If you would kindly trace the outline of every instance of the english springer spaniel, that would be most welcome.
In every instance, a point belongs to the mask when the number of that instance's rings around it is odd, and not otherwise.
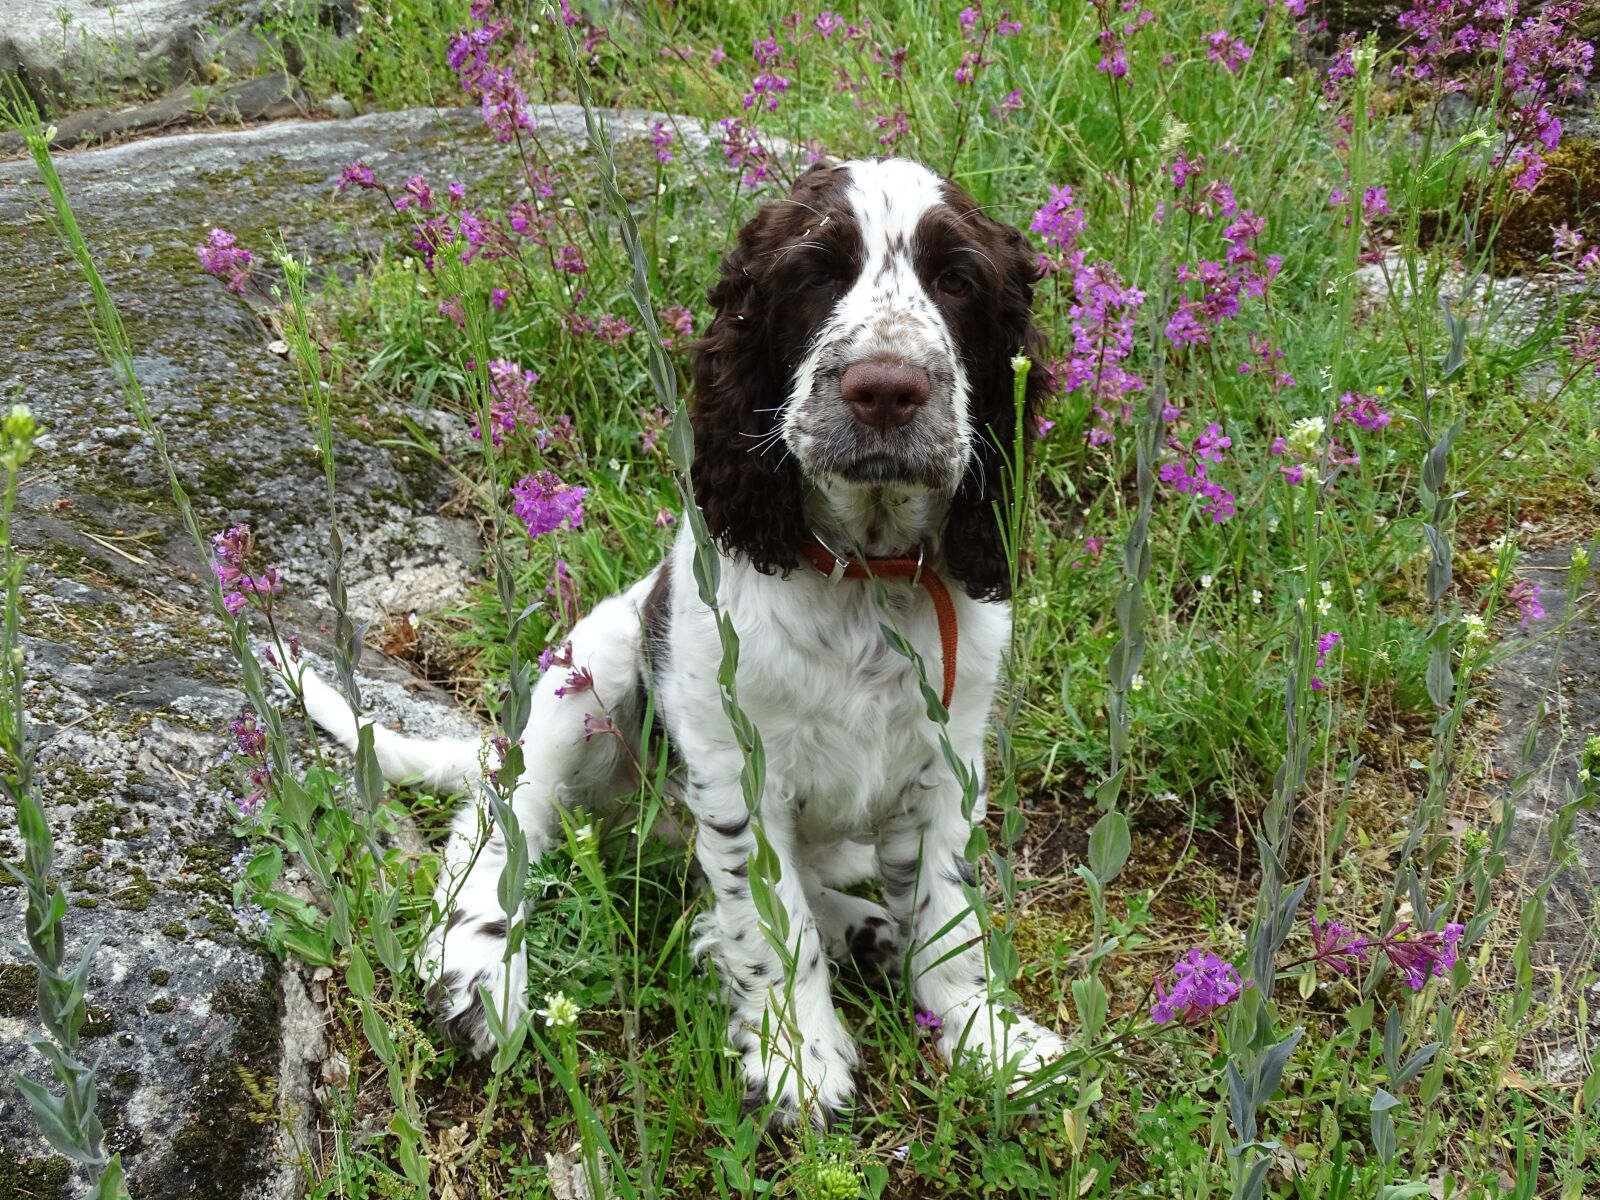
[[[1016,423],[1012,356],[1029,352],[1028,412],[1043,386],[1042,345],[1029,315],[1037,261],[1021,232],[990,219],[962,189],[912,161],[889,159],[816,166],[745,225],[709,296],[716,317],[692,353],[693,491],[720,552],[719,604],[739,632],[738,700],[763,740],[766,778],[758,813],[748,812],[739,781],[743,762],[718,686],[719,635],[694,583],[689,522],[654,572],[597,607],[571,630],[570,664],[549,669],[537,684],[525,737],[525,770],[511,801],[535,857],[559,834],[558,806],[608,816],[636,786],[637,742],[647,687],[653,687],[697,827],[694,848],[715,904],[697,920],[695,947],[719,966],[751,1099],[771,1098],[781,1119],[828,1121],[851,1103],[856,1047],[832,1006],[830,964],[846,957],[909,972],[915,1004],[939,1017],[939,1046],[948,1059],[970,1052],[1025,1079],[1065,1048],[1057,1034],[992,1004],[978,924],[962,890],[974,878],[963,851],[982,816],[985,733],[1010,628],[1008,565],[999,526],[1004,466]],[[509,955],[497,884],[506,853],[501,834],[478,805],[457,815],[438,892],[439,916],[423,960],[443,1029],[481,1054],[493,1045],[479,992],[486,987],[507,1026],[527,1011],[526,955]],[[420,742],[377,728],[376,751],[388,778],[473,790],[485,752],[479,741]],[[792,980],[763,932],[748,880],[757,822],[782,868],[775,888],[787,913]],[[949,744],[979,780],[977,804],[964,816],[962,788],[944,757],[915,666],[885,639],[887,619],[920,655],[949,712]],[[336,692],[307,674],[303,689],[311,717],[350,746],[357,724]],[[875,877],[883,905],[841,890]],[[876,603],[868,573],[884,582],[890,614]],[[623,736],[590,736],[597,720],[613,723]]]

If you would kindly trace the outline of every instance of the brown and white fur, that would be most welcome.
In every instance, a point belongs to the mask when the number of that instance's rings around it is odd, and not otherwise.
[[[963,893],[969,832],[984,813],[983,794],[968,819],[911,664],[887,644],[869,585],[829,581],[798,554],[810,535],[873,556],[925,552],[954,595],[960,650],[947,734],[955,752],[982,780],[985,735],[1010,626],[1008,571],[995,509],[1016,418],[1011,359],[1020,349],[1042,359],[1029,311],[1037,261],[1020,232],[992,220],[959,188],[912,161],[888,159],[819,166],[804,174],[786,200],[765,205],[743,229],[710,294],[715,320],[693,350],[694,492],[721,554],[718,602],[739,633],[738,698],[765,746],[766,782],[757,818],[748,813],[740,786],[741,758],[718,687],[719,635],[694,586],[688,521],[667,558],[642,581],[599,605],[571,630],[572,668],[553,668],[538,681],[525,739],[526,769],[511,800],[534,857],[559,833],[558,806],[606,815],[636,786],[633,757],[617,736],[586,737],[585,717],[603,716],[635,740],[649,687],[686,775],[684,799],[696,822],[695,850],[715,903],[696,923],[696,948],[716,961],[731,1009],[730,1041],[742,1056],[750,1095],[823,1122],[850,1106],[857,1047],[832,1006],[830,964],[848,955],[908,968],[916,1004],[941,1018],[940,1048],[1031,1073],[1064,1049],[1056,1033],[992,1007],[977,923]],[[424,957],[444,1030],[481,1053],[492,1045],[478,990],[486,986],[508,1024],[527,1011],[526,957],[505,954],[506,923],[495,892],[505,850],[487,817],[471,804],[459,814],[445,856],[439,919]],[[479,741],[415,742],[379,728],[375,746],[387,777],[473,791],[484,752]],[[776,888],[789,917],[792,981],[763,934],[747,877],[757,819],[782,868]],[[908,580],[885,583],[897,626],[939,679],[941,634],[929,594]],[[308,674],[304,694],[313,719],[352,745],[356,722],[337,694]],[[882,906],[840,890],[873,877],[881,883]],[[557,695],[573,669],[590,671],[594,690]],[[1027,379],[1030,407],[1044,381],[1038,364]]]

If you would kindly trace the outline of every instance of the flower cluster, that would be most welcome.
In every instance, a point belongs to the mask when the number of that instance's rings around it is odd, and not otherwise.
[[[1241,39],[1234,37],[1225,29],[1220,29],[1206,36],[1203,40],[1208,60],[1221,66],[1231,73],[1238,74],[1250,60],[1253,54],[1252,48]]]
[[[447,64],[456,74],[463,90],[479,102],[484,121],[498,142],[509,143],[521,131],[532,132],[534,124],[524,93],[516,81],[512,66],[491,61],[491,54],[499,51],[501,39],[508,29],[507,23],[489,20],[489,4],[481,3],[473,5],[474,25],[452,38],[447,54]]]
[[[242,295],[249,281],[249,269],[254,257],[250,251],[237,245],[234,234],[220,228],[212,228],[205,241],[195,248],[201,265],[204,270],[224,280],[228,291]]]
[[[1360,466],[1360,456],[1344,449],[1337,440],[1329,438],[1325,445],[1322,439],[1327,430],[1327,424],[1321,417],[1300,418],[1291,424],[1288,435],[1276,437],[1269,448],[1273,456],[1289,456],[1293,461],[1279,468],[1283,480],[1290,485],[1298,485],[1304,482],[1315,484],[1340,468]],[[1377,423],[1371,427],[1378,428],[1384,423],[1377,420],[1386,414],[1363,414],[1362,421],[1347,412],[1346,419],[1358,424],[1366,419]]]
[[[229,728],[235,739],[238,754],[250,764],[248,778],[253,791],[237,801],[241,816],[252,817],[269,791],[271,779],[265,732],[257,725],[253,714],[244,714],[231,722]]]
[[[546,994],[544,1008],[536,1010],[544,1016],[546,1027],[563,1028],[573,1028],[582,1013],[576,1003],[562,993]]]
[[[1155,1000],[1150,1009],[1151,1019],[1159,1025],[1179,1020],[1186,1025],[1193,1025],[1236,1000],[1245,988],[1234,965],[1207,951],[1192,949],[1173,966],[1170,984],[1160,978],[1154,982]]]
[[[499,448],[505,439],[520,428],[535,427],[540,423],[537,412],[530,399],[530,390],[540,379],[534,371],[521,368],[519,364],[507,359],[494,359],[487,364],[490,394],[489,427],[492,445]],[[481,440],[482,430],[474,413],[470,433],[474,440]],[[540,450],[547,444],[541,439]]]
[[[1118,28],[1109,0],[1093,0],[1100,26],[1099,38],[1101,54],[1095,68],[1115,80],[1124,79],[1130,70],[1127,52],[1127,40],[1158,19],[1151,10],[1142,8],[1129,20],[1124,22]],[[1124,2],[1121,6],[1122,12],[1131,12],[1135,6],[1132,2]]]
[[[583,500],[587,489],[565,483],[550,471],[540,471],[526,476],[510,488],[513,513],[525,524],[529,537],[535,538],[564,526],[574,530],[580,527],[583,519]]]
[[[1393,966],[1401,973],[1404,982],[1412,991],[1420,991],[1430,977],[1441,977],[1457,962],[1457,947],[1464,931],[1464,925],[1448,922],[1441,931],[1410,931],[1409,923],[1401,923],[1386,937],[1375,943],[1385,954]]]
[[[1319,636],[1316,645],[1317,653],[1315,665],[1318,670],[1324,669],[1326,665],[1328,656],[1335,646],[1341,643],[1343,639],[1340,633],[1336,631],[1328,631]],[[1313,675],[1310,685],[1313,691],[1321,691],[1325,689],[1326,685],[1320,676]]]
[[[1518,615],[1520,627],[1526,628],[1530,622],[1545,619],[1546,613],[1540,600],[1542,589],[1540,584],[1520,579],[1514,582],[1507,595],[1507,602]]]
[[[1369,961],[1369,942],[1367,938],[1354,935],[1348,928],[1336,921],[1321,922],[1312,917],[1310,924],[1313,942],[1312,962],[1325,964],[1341,975],[1349,977],[1353,972],[1355,963]]]
[[[1346,391],[1340,398],[1338,411],[1333,416],[1333,425],[1337,426],[1347,422],[1352,423],[1370,432],[1375,432],[1388,426],[1392,420],[1390,414],[1382,409],[1376,397]]]
[[[248,526],[242,524],[213,535],[213,570],[223,591],[223,605],[229,613],[236,616],[249,604],[252,596],[265,605],[270,603],[270,598],[281,590],[281,578],[277,567],[268,565],[255,574],[251,574],[256,547],[254,536]]]
[[[1504,138],[1496,158],[1512,172],[1512,188],[1523,193],[1532,191],[1545,171],[1545,155],[1556,148],[1562,137],[1562,122],[1556,114],[1558,105],[1579,95],[1593,67],[1594,47],[1577,34],[1580,5],[1569,3],[1522,6],[1515,0],[1484,4],[1471,0],[1413,0],[1410,9],[1399,17],[1399,26],[1410,36],[1397,73],[1440,97],[1457,92],[1493,111]]]
[[[741,118],[721,118],[718,123],[722,133],[722,145],[724,157],[729,166],[740,173],[741,180],[747,187],[756,187],[770,177],[771,168],[768,151],[759,140],[754,130]]]
[[[1161,465],[1158,478],[1181,494],[1191,494],[1203,499],[1202,512],[1215,523],[1223,523],[1236,513],[1236,497],[1211,479],[1208,474],[1209,466],[1223,461],[1223,454],[1232,444],[1231,438],[1223,435],[1220,424],[1209,423],[1204,433],[1196,436],[1188,446],[1177,438],[1169,437],[1168,446],[1180,456]]]

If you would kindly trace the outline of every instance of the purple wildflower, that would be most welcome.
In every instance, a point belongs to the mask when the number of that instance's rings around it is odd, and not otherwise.
[[[1336,426],[1347,421],[1369,431],[1374,432],[1389,425],[1391,420],[1390,414],[1380,408],[1376,398],[1359,393],[1347,392],[1340,397],[1338,410],[1332,418],[1332,423]]]
[[[548,646],[539,654],[538,663],[540,673],[547,672],[554,667],[571,667],[573,662],[572,653],[572,645],[570,640],[555,646]]]
[[[829,10],[824,10],[814,18],[812,24],[814,29],[826,40],[830,38],[833,33],[845,25],[844,20],[835,13]]]
[[[523,478],[510,489],[513,500],[513,512],[525,525],[531,539],[565,526],[575,530],[581,526],[583,515],[583,501],[587,489],[564,483],[550,471],[540,471]]]
[[[379,186],[372,168],[359,160],[344,166],[336,190],[341,193],[353,186],[365,189],[374,189]]]
[[[623,318],[605,312],[597,321],[594,333],[597,339],[609,346],[617,346],[634,332],[633,327]]]
[[[1231,73],[1237,74],[1250,60],[1253,54],[1251,47],[1241,39],[1233,38],[1227,30],[1221,29],[1206,36],[1202,41],[1206,46],[1206,56],[1209,60],[1222,66]]]
[[[1408,924],[1402,923],[1378,944],[1394,967],[1400,972],[1407,987],[1414,991],[1420,991],[1430,977],[1441,977],[1457,962],[1457,946],[1464,931],[1462,924],[1447,923],[1441,931],[1420,931],[1407,935]]]
[[[673,155],[670,149],[673,138],[672,132],[660,121],[655,121],[651,129],[651,137],[656,153],[656,158],[659,163],[664,164],[673,161]]]
[[[674,305],[660,310],[657,315],[662,332],[661,340],[663,347],[670,349],[680,341],[685,341],[693,337],[693,315],[689,309],[680,305]]]
[[[1021,89],[1014,89],[1006,94],[998,104],[994,106],[994,114],[1003,122],[1009,119],[1010,114],[1020,110],[1024,107]]]
[[[205,271],[225,280],[227,290],[235,294],[242,294],[249,280],[249,267],[253,259],[251,252],[237,245],[234,235],[220,228],[212,228],[205,242],[196,247],[201,266]]]
[[[1082,209],[1076,205],[1071,186],[1051,186],[1049,199],[1034,214],[1030,229],[1041,236],[1047,246],[1057,251],[1066,259],[1074,253],[1078,236],[1085,226],[1086,218]]]
[[[580,667],[569,672],[563,685],[555,689],[554,693],[558,698],[571,694],[579,694],[592,691],[595,683],[593,675],[588,667]]]
[[[942,1021],[940,1017],[930,1010],[919,1008],[915,1012],[915,1022],[919,1029],[932,1033],[938,1033],[942,1028]]]
[[[1187,1025],[1193,1025],[1236,1000],[1244,987],[1235,967],[1210,952],[1192,949],[1172,967],[1173,980],[1169,991],[1161,978],[1154,982],[1156,998],[1150,1010],[1151,1019],[1159,1025],[1178,1019]]]
[[[1325,963],[1341,975],[1349,976],[1353,971],[1355,961],[1366,962],[1369,958],[1367,938],[1355,936],[1346,927],[1335,921],[1320,923],[1313,917],[1310,922],[1313,940],[1312,960],[1319,963]]]
[[[562,246],[558,251],[555,258],[555,266],[558,271],[573,275],[581,275],[587,272],[588,268],[581,251],[576,245],[568,243]]]
[[[1507,597],[1508,602],[1519,615],[1519,625],[1524,628],[1532,621],[1543,620],[1547,615],[1541,603],[1541,585],[1525,580],[1517,580],[1512,586]]]

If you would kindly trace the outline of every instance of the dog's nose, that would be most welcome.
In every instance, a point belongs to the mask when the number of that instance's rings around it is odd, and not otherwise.
[[[883,431],[907,425],[930,397],[931,381],[928,372],[920,367],[880,360],[856,362],[847,368],[841,380],[841,395],[862,424]]]

